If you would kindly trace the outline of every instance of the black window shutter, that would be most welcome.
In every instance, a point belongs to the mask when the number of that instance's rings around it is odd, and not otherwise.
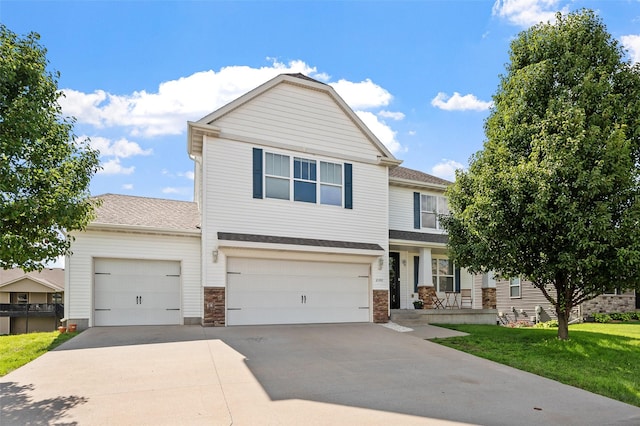
[[[344,207],[347,209],[353,209],[353,195],[352,172],[352,164],[346,163],[344,165],[344,178],[345,182],[344,187]]]
[[[263,186],[262,182],[263,174],[263,150],[258,148],[253,148],[253,198],[263,199]]]
[[[419,262],[420,258],[419,256],[415,256],[413,257],[414,261],[414,293],[418,293],[419,269]],[[421,284],[425,285],[425,282]],[[426,281],[427,277],[425,277]]]
[[[421,224],[420,215],[420,193],[416,192],[414,192],[414,228],[416,229],[420,229]]]
[[[455,292],[459,293],[460,291],[460,269],[459,267],[455,267],[454,272],[454,280]]]

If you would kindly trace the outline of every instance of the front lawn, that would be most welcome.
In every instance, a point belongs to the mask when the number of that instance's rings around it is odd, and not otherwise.
[[[0,377],[1,377],[42,355],[48,351],[53,349],[78,334],[77,332],[60,334],[57,330],[52,332],[46,332],[32,333],[16,335],[0,336]]]
[[[607,324],[588,323],[572,325],[569,329],[569,341],[561,341],[557,339],[557,329],[521,328],[509,328],[490,325],[446,325],[445,327],[469,333],[469,336],[431,340],[440,344],[542,376],[640,407],[640,323]]]

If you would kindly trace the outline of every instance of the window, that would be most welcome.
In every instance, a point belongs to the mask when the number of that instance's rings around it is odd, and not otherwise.
[[[16,293],[16,303],[19,304],[28,304],[28,293]]]
[[[293,195],[293,201],[312,203],[317,203],[329,205],[342,206],[344,198],[345,208],[352,209],[351,164],[344,164],[344,179],[347,183],[343,183],[343,165],[339,164],[272,153],[264,152],[264,175],[262,171],[262,150],[254,147],[254,175],[253,179],[254,191],[254,198],[262,198],[262,180],[264,176],[264,197],[269,198],[291,200]]]
[[[454,271],[453,262],[446,258],[432,258],[432,272],[433,284],[437,292],[454,292]]]
[[[290,199],[289,193],[290,187],[290,157],[288,156],[270,153],[266,153],[265,158],[265,194],[267,198],[286,199],[286,200]]]
[[[421,206],[420,210],[421,218],[421,228],[441,229],[438,217],[440,215],[448,215],[449,213],[446,198],[442,196],[438,196],[421,194]]]
[[[298,201],[316,203],[316,161],[299,158],[294,158],[294,201]]]
[[[324,162],[320,162],[321,178],[320,201],[323,204],[342,206],[342,166],[339,164]]]
[[[521,279],[520,277],[510,278],[509,281],[510,297],[513,298],[520,298],[521,296]]]

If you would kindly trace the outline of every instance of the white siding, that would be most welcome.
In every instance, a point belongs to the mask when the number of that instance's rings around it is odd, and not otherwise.
[[[138,234],[117,232],[87,231],[73,234],[76,238],[71,247],[74,254],[67,258],[67,287],[65,291],[65,316],[72,319],[89,319],[89,326],[92,326],[93,288],[93,258],[147,259],[180,261],[182,285],[181,292],[183,317],[202,317],[202,294],[200,274],[200,236],[177,236]]]
[[[308,149],[320,149],[346,156],[355,156],[374,161],[379,153],[348,116],[328,94],[288,84],[279,84],[251,101],[217,120],[214,124],[219,127],[226,133],[275,142],[299,146],[301,150]]]
[[[221,138],[206,137],[203,148],[203,273],[205,286],[222,287],[226,285],[226,259],[223,251],[219,251],[218,262],[212,261],[211,253],[218,248],[217,232],[225,232],[370,243],[379,244],[386,252],[388,245],[388,167],[353,160],[354,156],[375,160],[379,153],[375,147],[347,117],[343,111],[325,94],[288,85],[280,85],[213,123],[222,129],[222,134],[241,134],[258,140],[271,141],[298,147],[294,150],[286,150]],[[261,148],[265,151],[323,161],[353,164],[353,210],[342,207],[281,200],[253,198],[252,148]],[[383,267],[373,267],[372,281],[374,289],[388,289],[387,254],[381,254],[384,259]],[[307,148],[329,153],[325,156],[315,155],[305,152]]]
[[[442,234],[442,230],[424,228],[418,229],[414,229],[414,213],[413,206],[414,202],[413,197],[414,192],[419,192],[420,194],[443,195],[443,193],[434,190],[416,189],[402,187],[391,185],[389,189],[389,229],[395,230],[415,232],[433,233]]]

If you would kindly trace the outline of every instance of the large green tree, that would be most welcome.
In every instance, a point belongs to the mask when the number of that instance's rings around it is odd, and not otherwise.
[[[61,95],[56,85],[60,73],[47,71],[46,51],[39,43],[39,37],[35,32],[21,38],[4,26],[0,25],[0,267],[5,269],[15,267],[31,270],[42,268],[43,264],[67,253],[69,249],[68,231],[84,229],[92,217],[93,207],[88,190],[90,179],[99,167],[98,152],[92,149],[86,140],[77,140],[73,133],[74,120],[63,116],[58,100]]]
[[[567,339],[570,311],[578,304],[617,287],[638,288],[640,255],[640,68],[625,60],[625,52],[606,30],[604,23],[590,10],[564,15],[558,14],[555,23],[541,23],[519,34],[510,47],[510,59],[493,100],[494,106],[485,124],[486,139],[482,150],[471,157],[469,171],[457,171],[456,181],[448,190],[451,216],[442,219],[448,232],[451,257],[459,264],[475,272],[495,271],[502,277],[522,276],[538,288],[555,308],[559,323],[558,338]]]

